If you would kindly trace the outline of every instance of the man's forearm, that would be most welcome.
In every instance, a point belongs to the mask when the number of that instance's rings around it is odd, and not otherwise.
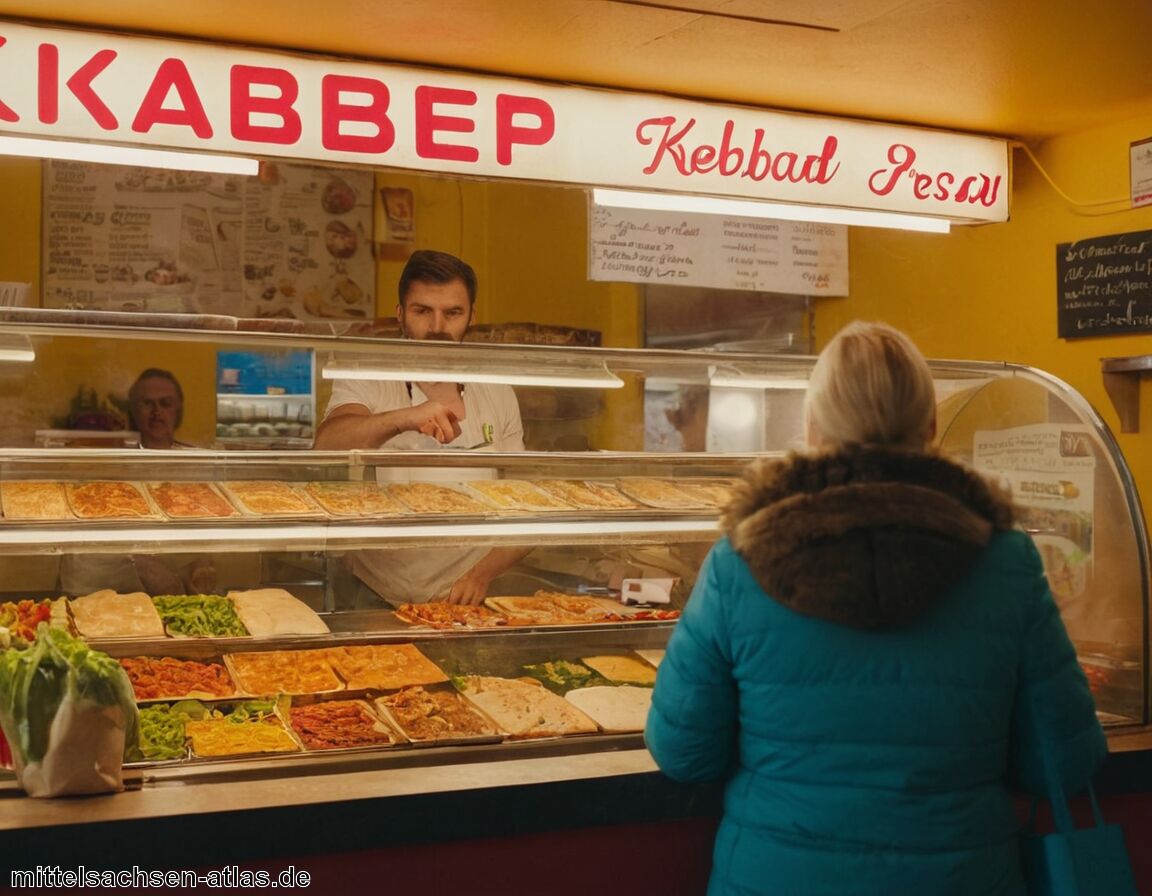
[[[384,412],[375,414],[345,414],[323,421],[317,431],[314,443],[314,449],[326,450],[374,449],[400,432],[401,428],[395,412]]]

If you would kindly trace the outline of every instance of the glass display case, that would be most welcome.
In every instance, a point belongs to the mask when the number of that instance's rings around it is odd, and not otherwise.
[[[582,395],[584,451],[495,452],[487,449],[337,451],[200,449],[172,451],[37,448],[10,427],[0,458],[0,500],[5,484],[120,482],[141,486],[148,512],[137,518],[62,513],[58,519],[5,517],[0,542],[0,599],[73,597],[104,589],[130,592],[141,567],[159,566],[173,574],[188,593],[281,588],[308,606],[329,631],[311,634],[97,640],[99,647],[118,657],[146,656],[217,662],[248,653],[411,643],[449,679],[477,675],[517,679],[546,663],[609,655],[655,662],[717,531],[724,492],[751,459],[800,446],[804,392],[812,357],[731,352],[428,343],[360,337],[338,332],[251,332],[237,326],[173,329],[114,320],[58,322],[37,309],[29,318],[0,322],[0,337],[28,346],[35,359],[0,364],[0,382],[29,434],[36,430],[35,398],[76,355],[112,369],[130,349],[131,358],[164,354],[191,381],[204,363],[213,401],[216,351],[313,351],[318,415],[322,416],[330,378],[349,377],[507,382],[532,401],[556,392]],[[1123,457],[1094,410],[1065,384],[1038,370],[1001,363],[931,361],[938,388],[939,442],[951,455],[1009,483],[1021,508],[1021,525],[1033,534],[1106,723],[1128,726],[1147,722],[1148,544],[1137,495]],[[541,592],[619,599],[624,582],[668,581],[668,602],[638,615],[636,606],[591,622],[515,620],[487,627],[412,625],[395,614],[395,604],[429,595],[385,593],[363,567],[393,570],[496,549],[514,552],[518,558],[488,589],[492,596],[526,596]],[[264,775],[288,775],[308,764],[450,763],[464,754],[493,760],[537,750],[579,754],[642,748],[638,727],[624,730],[602,725],[573,737],[447,739],[430,751],[402,738],[376,749],[294,751],[285,757],[246,759]],[[403,500],[361,512],[327,506],[316,497],[325,484],[359,483],[389,495],[405,482],[436,485],[473,500],[471,506],[406,505]],[[492,482],[577,482],[626,499],[618,504],[502,504]],[[184,516],[159,506],[149,483],[209,483],[236,511]],[[708,451],[645,451],[657,426],[685,424],[676,410],[690,405]],[[243,505],[237,483],[287,484],[304,504],[282,512]],[[218,762],[191,757],[145,765],[147,776],[210,775]],[[661,502],[643,484],[662,487],[680,498]],[[333,695],[308,692],[294,698],[304,705]],[[373,702],[381,693],[370,688],[348,695]],[[561,695],[572,682],[551,682]]]

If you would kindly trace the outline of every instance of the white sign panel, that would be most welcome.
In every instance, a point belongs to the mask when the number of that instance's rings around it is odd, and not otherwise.
[[[595,280],[650,283],[810,295],[848,295],[848,243],[846,226],[724,216],[653,211],[633,211],[593,205],[590,216],[589,278]]]
[[[442,172],[883,210],[979,221],[1004,221],[1008,215],[1008,146],[1005,140],[700,102],[337,59],[320,58],[168,40],[0,23],[0,132],[16,134]]]
[[[1085,427],[1057,424],[1036,424],[1006,429],[975,432],[973,464],[978,469],[998,474],[1010,487],[1017,510],[1017,522],[1031,533],[1039,551],[1055,598],[1062,608],[1086,591],[1093,552],[1095,459],[1092,452],[1092,435]]]

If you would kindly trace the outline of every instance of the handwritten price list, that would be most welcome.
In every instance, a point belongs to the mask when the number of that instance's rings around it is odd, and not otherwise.
[[[1056,254],[1058,314],[1058,336],[1062,338],[1080,338],[1112,334],[1152,332],[1152,231],[1141,231],[1100,237],[1058,245]]]
[[[847,230],[845,226],[672,212],[624,210],[593,205],[590,214],[590,244],[589,275],[591,280],[632,282],[811,295],[848,295]]]

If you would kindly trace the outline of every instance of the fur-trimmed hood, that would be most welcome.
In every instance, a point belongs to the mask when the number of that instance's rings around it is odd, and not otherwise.
[[[802,614],[861,629],[890,629],[913,621],[962,578],[996,530],[1012,527],[1012,506],[1006,494],[974,472],[936,453],[854,446],[757,462],[749,468],[724,512],[722,528],[769,596]]]

